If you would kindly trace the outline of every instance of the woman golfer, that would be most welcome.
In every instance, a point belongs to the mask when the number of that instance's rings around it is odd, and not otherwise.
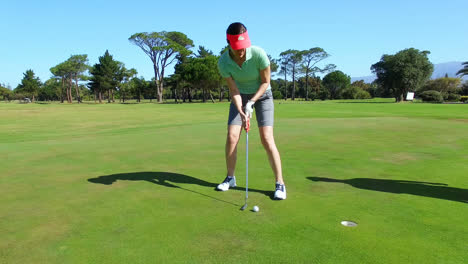
[[[241,23],[232,23],[227,29],[227,40],[230,46],[229,50],[223,53],[219,59],[218,66],[221,76],[226,79],[232,98],[230,106],[228,122],[228,129],[225,150],[227,170],[227,176],[223,182],[217,186],[217,190],[226,191],[231,187],[236,187],[236,180],[234,174],[237,157],[237,146],[242,129],[250,119],[255,108],[256,115],[262,144],[266,151],[272,168],[276,178],[275,199],[286,199],[286,190],[282,175],[282,169],[280,156],[275,143],[273,134],[274,112],[274,107],[273,98],[270,85],[270,62],[264,50],[251,44],[246,27]]]

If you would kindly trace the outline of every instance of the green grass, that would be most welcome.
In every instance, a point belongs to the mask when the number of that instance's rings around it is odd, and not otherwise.
[[[225,177],[224,148],[228,104],[101,104],[0,104],[0,263],[299,263],[466,263],[468,230],[468,105],[389,103],[374,100],[365,102],[345,101],[323,102],[276,102],[275,136],[282,157],[289,198],[283,202],[270,199],[274,186],[274,179],[255,126],[251,129],[249,152],[249,206],[259,205],[260,213],[239,210],[244,201],[245,167],[245,137],[240,140],[237,174],[239,189],[217,193],[213,188]],[[341,220],[355,220],[359,225],[353,228],[340,225]]]

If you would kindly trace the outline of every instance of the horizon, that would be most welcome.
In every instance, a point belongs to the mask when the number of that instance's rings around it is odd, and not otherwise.
[[[194,41],[192,52],[196,53],[199,46],[203,46],[217,55],[226,44],[225,29],[231,22],[240,21],[247,26],[253,45],[261,47],[276,60],[282,51],[290,49],[304,50],[314,47],[321,47],[331,55],[321,65],[332,63],[337,65],[337,69],[354,78],[374,75],[370,71],[371,65],[379,61],[383,54],[394,54],[402,49],[413,48],[430,51],[429,60],[434,64],[468,61],[468,35],[461,31],[468,28],[468,21],[464,20],[463,11],[468,9],[468,1],[451,0],[440,6],[440,1],[414,1],[410,3],[400,0],[389,3],[376,3],[372,1],[360,1],[354,4],[343,1],[308,3],[300,1],[290,1],[287,6],[272,5],[265,1],[250,2],[240,1],[235,5],[246,7],[241,11],[222,12],[234,6],[210,0],[200,3],[182,1],[176,10],[168,3],[157,3],[146,1],[135,1],[130,5],[122,0],[97,2],[88,0],[77,3],[64,3],[52,0],[38,2],[32,1],[7,3],[0,21],[0,30],[3,36],[0,45],[0,83],[16,88],[23,77],[23,73],[30,68],[43,83],[52,76],[49,69],[76,54],[88,54],[89,65],[94,65],[107,49],[116,60],[123,62],[127,68],[135,68],[146,80],[154,77],[151,62],[141,49],[127,40],[131,35],[138,32],[180,31]],[[167,68],[167,76],[173,73],[173,64]]]

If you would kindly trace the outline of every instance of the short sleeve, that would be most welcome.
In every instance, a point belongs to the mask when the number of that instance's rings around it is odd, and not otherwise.
[[[268,57],[266,53],[263,49],[259,48],[258,51],[258,56],[257,61],[258,59],[258,64],[259,70],[262,70],[266,68],[270,65],[270,62]]]
[[[220,74],[223,78],[227,78],[232,76],[231,75],[227,69],[225,61],[224,62],[222,55],[221,57],[218,61],[218,69]]]

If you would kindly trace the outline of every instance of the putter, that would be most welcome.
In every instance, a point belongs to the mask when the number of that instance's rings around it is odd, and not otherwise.
[[[241,210],[245,210],[247,208],[248,192],[248,134],[250,127],[250,118],[246,123],[246,128],[245,126],[246,134],[246,190],[245,203],[241,208]]]

